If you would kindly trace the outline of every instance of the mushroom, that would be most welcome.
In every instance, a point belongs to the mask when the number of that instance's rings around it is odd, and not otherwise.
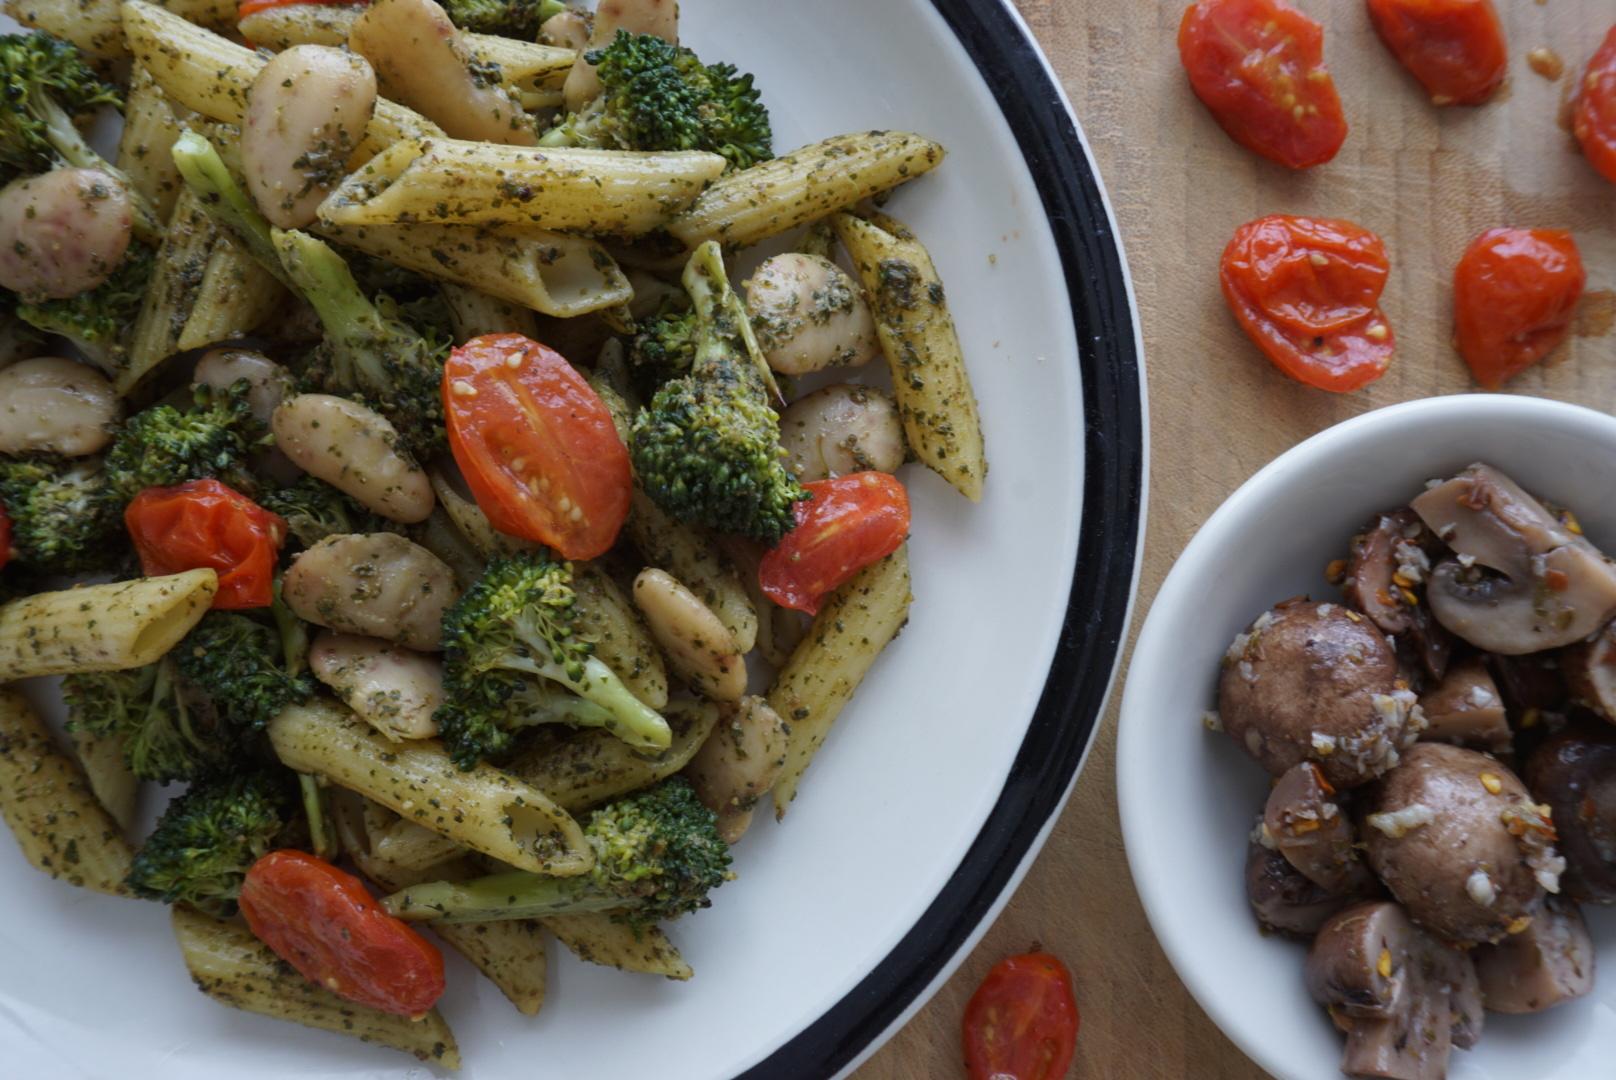
[[[1453,634],[1484,650],[1505,655],[1520,655],[1568,645],[1590,636],[1616,613],[1616,567],[1591,544],[1575,533],[1505,475],[1488,465],[1475,463],[1455,478],[1432,488],[1413,500],[1413,509],[1457,555],[1436,565],[1426,595],[1436,619]]]
[[[1304,760],[1316,763],[1331,786],[1344,790],[1370,781],[1396,764],[1400,750],[1414,741],[1423,726],[1414,693],[1399,683],[1396,658],[1386,638],[1363,616],[1339,604],[1291,600],[1265,613],[1234,641],[1226,655],[1219,686],[1219,709],[1225,731],[1276,778]]]
[[[1488,665],[1512,715],[1518,715],[1523,726],[1530,726],[1527,715],[1533,710],[1563,712],[1568,705],[1570,693],[1559,660],[1559,652],[1519,656],[1492,656]]]
[[[1247,898],[1261,926],[1267,930],[1302,938],[1312,937],[1330,916],[1358,898],[1331,892],[1305,877],[1277,850],[1266,846],[1255,836],[1249,844],[1245,868],[1245,879]]]
[[[1402,762],[1367,792],[1359,805],[1365,814],[1362,831],[1370,866],[1417,922],[1455,944],[1497,941],[1537,911],[1546,890],[1557,891],[1562,862],[1552,848],[1553,832],[1544,809],[1534,804],[1520,778],[1492,757],[1471,750],[1438,743],[1419,743],[1404,754]]]
[[[1421,738],[1427,741],[1452,743],[1495,754],[1502,754],[1511,751],[1513,737],[1501,694],[1481,659],[1472,657],[1455,664],[1436,688],[1421,696],[1420,705],[1429,726]]]
[[[1616,903],[1616,730],[1604,725],[1587,724],[1571,726],[1545,740],[1529,757],[1523,773],[1532,791],[1550,808],[1558,837],[1557,846],[1568,864],[1563,880],[1567,895],[1582,902]]]
[[[1452,639],[1431,614],[1421,595],[1431,568],[1431,551],[1439,545],[1413,511],[1406,508],[1379,516],[1354,538],[1342,588],[1346,600],[1388,634],[1396,635],[1407,656],[1433,680],[1442,680],[1452,651]]]
[[[1486,1008],[1491,1011],[1512,1014],[1539,1013],[1587,994],[1593,989],[1595,972],[1595,949],[1580,910],[1572,901],[1550,896],[1543,911],[1525,929],[1496,944],[1479,947],[1472,954]]]
[[[1594,639],[1566,648],[1560,655],[1560,666],[1572,697],[1605,719],[1616,723],[1616,623],[1606,626]]]
[[[1406,1080],[1442,1080],[1453,1045],[1468,1048],[1478,1042],[1484,1022],[1476,973],[1468,957],[1418,928],[1398,904],[1375,900],[1339,911],[1322,926],[1309,951],[1304,976],[1311,997],[1329,1010],[1333,1023],[1348,1036],[1340,1069],[1348,1075]]]
[[[1307,879],[1334,894],[1362,894],[1373,886],[1372,877],[1355,847],[1354,827],[1339,802],[1335,792],[1316,765],[1304,762],[1287,771],[1277,782],[1266,803],[1263,822],[1265,833],[1282,855]]]

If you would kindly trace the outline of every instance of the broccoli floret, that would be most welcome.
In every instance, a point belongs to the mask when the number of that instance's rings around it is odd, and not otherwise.
[[[105,282],[93,289],[69,298],[18,304],[17,317],[39,330],[69,339],[84,356],[109,375],[117,375],[127,363],[125,337],[135,321],[151,281],[156,253],[143,243],[131,242],[120,265]]]
[[[221,917],[232,916],[247,869],[259,858],[273,849],[293,816],[295,807],[287,773],[255,772],[198,783],[170,803],[150,837],[136,854],[126,881],[135,895],[168,903],[184,902]]]
[[[632,745],[661,749],[670,745],[671,733],[665,719],[636,699],[607,665],[592,655],[592,645],[576,635],[578,615],[570,565],[541,552],[526,552],[492,559],[484,573],[444,616],[444,702],[435,715],[443,739],[454,760],[463,768],[508,751],[522,727],[557,720],[604,727]],[[557,701],[551,682],[583,699],[575,709]]]
[[[127,764],[138,778],[166,783],[212,776],[229,771],[252,748],[246,744],[242,732],[203,704],[195,701],[181,684],[172,655],[145,667],[124,671],[66,676],[62,685],[71,724],[99,736],[123,738]]]
[[[651,151],[704,150],[722,155],[737,170],[773,158],[771,121],[750,74],[739,73],[731,64],[704,64],[694,52],[650,34],[634,34],[620,30],[608,46],[585,55],[596,68],[603,92],[580,113],[569,114],[541,139],[541,145],[598,147],[609,149]]]
[[[44,336],[18,316],[17,311],[21,299],[10,290],[0,290],[0,367],[8,366],[21,360],[43,355]]]
[[[273,237],[285,270],[316,311],[326,332],[325,343],[312,359],[304,376],[315,389],[360,399],[389,419],[407,449],[424,460],[443,449],[446,443],[441,395],[442,367],[451,342],[426,337],[386,310],[387,304],[372,303],[361,290],[343,259],[325,243],[302,232],[276,230]]]
[[[311,675],[289,675],[283,642],[277,629],[241,613],[211,610],[172,652],[181,675],[192,685],[206,694],[228,723],[242,729],[262,730],[286,705],[308,701],[315,689]]]
[[[223,391],[200,385],[193,389],[194,405],[185,411],[170,405],[158,405],[130,417],[111,445],[106,457],[105,469],[111,490],[124,504],[145,488],[172,485],[203,478],[214,478],[249,495],[257,487],[248,463],[249,450],[261,436],[261,426],[253,416],[247,400],[247,383],[243,380]]]
[[[445,922],[475,922],[591,911],[616,911],[636,929],[709,906],[709,893],[731,878],[729,848],[717,832],[715,814],[699,801],[687,780],[677,776],[591,812],[583,832],[597,859],[592,871],[575,877],[553,877],[523,872],[502,873],[461,883],[433,882],[405,889],[383,901],[392,913],[406,919],[438,919]]]
[[[305,475],[289,486],[265,494],[258,500],[261,506],[285,519],[291,532],[304,547],[311,547],[328,536],[361,533],[396,531],[395,525],[373,513],[342,491],[312,476]]]
[[[718,243],[708,241],[691,256],[682,280],[695,305],[695,354],[690,373],[665,384],[634,420],[630,450],[637,478],[651,498],[677,519],[775,544],[795,525],[793,505],[810,496],[787,468],[779,437],[779,418],[769,403],[775,384],[758,348],[745,306],[729,285]]]
[[[648,396],[667,381],[690,372],[695,357],[697,319],[694,312],[665,305],[653,318],[642,321],[628,351],[628,359],[637,387]]]
[[[71,574],[106,568],[118,557],[115,541],[122,527],[118,504],[112,498],[99,460],[63,461],[43,457],[0,459],[0,500],[12,522],[12,554],[19,564],[44,573]]]
[[[568,9],[563,0],[445,0],[443,5],[452,22],[461,30],[521,39],[530,42],[535,41],[542,23]]]

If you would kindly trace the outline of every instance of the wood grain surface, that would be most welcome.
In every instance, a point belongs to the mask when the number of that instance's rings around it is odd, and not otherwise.
[[[1610,0],[1496,0],[1510,34],[1510,77],[1494,102],[1477,109],[1434,109],[1374,37],[1362,0],[1292,0],[1327,26],[1326,53],[1351,122],[1351,135],[1335,162],[1298,175],[1264,162],[1232,144],[1194,99],[1179,67],[1175,39],[1185,0],[1016,0],[1070,93],[1108,187],[1130,260],[1143,329],[1149,383],[1152,453],[1149,523],[1135,627],[1181,548],[1227,495],[1261,466],[1298,441],[1353,415],[1398,401],[1475,389],[1451,345],[1451,270],[1467,243],[1484,228],[1506,225],[1573,228],[1590,275],[1581,336],[1508,388],[1512,391],[1616,409],[1616,339],[1609,336],[1616,286],[1616,191],[1583,163],[1561,123],[1562,104],[1616,14]],[[1150,931],[1131,883],[1116,817],[1114,759],[1118,687],[1087,768],[1048,845],[994,928],[928,1006],[857,1073],[859,1080],[942,1080],[962,1076],[958,1032],[965,1001],[990,966],[1001,957],[1039,943],[1061,954],[1074,972],[1082,1019],[1075,1077],[1240,1080],[1264,1075],[1219,1033],[1181,986]],[[1384,237],[1394,266],[1383,302],[1400,344],[1390,373],[1364,391],[1339,397],[1302,387],[1278,374],[1245,340],[1224,309],[1216,279],[1218,255],[1238,224],[1274,211],[1353,219]],[[1528,68],[1527,53],[1543,46],[1565,60],[1565,74],[1551,82]],[[1240,858],[1240,838],[1231,838],[1230,858]]]

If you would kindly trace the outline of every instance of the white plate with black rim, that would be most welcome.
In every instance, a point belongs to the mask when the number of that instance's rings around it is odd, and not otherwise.
[[[811,8],[733,0],[687,0],[681,35],[704,56],[754,71],[773,114],[779,149],[841,132],[880,127],[921,131],[950,150],[940,169],[897,193],[889,207],[927,242],[947,283],[982,409],[992,471],[983,503],[974,507],[918,466],[903,470],[913,501],[914,604],[909,626],[872,672],[814,762],[783,825],[764,812],[734,852],[739,878],[714,894],[714,907],[673,925],[670,932],[697,974],[683,985],[584,965],[553,949],[548,1000],[537,1019],[522,1017],[454,956],[443,1011],[457,1033],[468,1079],[574,1080],[828,1077],[860,1061],[937,986],[990,923],[1044,839],[1080,768],[1114,677],[1136,577],[1146,471],[1142,370],[1126,268],[1099,179],[1057,82],[1011,7],[981,0],[828,0]],[[391,1051],[221,1008],[191,989],[160,905],[95,897],[49,881],[26,867],[12,844],[0,842],[0,1042],[7,1056],[0,1075],[49,1080],[83,1077],[248,1078],[426,1076],[433,1071]]]

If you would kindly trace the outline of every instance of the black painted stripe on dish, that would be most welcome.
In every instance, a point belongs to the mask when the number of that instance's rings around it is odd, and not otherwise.
[[[1036,48],[1006,8],[991,0],[932,0],[997,98],[1039,191],[1064,270],[1075,326],[1084,399],[1085,491],[1076,567],[1062,632],[1040,702],[999,799],[956,871],[915,926],[866,978],[804,1031],[743,1075],[743,1080],[814,1080],[832,1075],[861,1053],[922,993],[985,917],[1059,803],[1097,727],[1107,686],[1121,646],[1134,567],[1141,506],[1144,456],[1140,368],[1124,273],[1097,179],[1069,114]]]

